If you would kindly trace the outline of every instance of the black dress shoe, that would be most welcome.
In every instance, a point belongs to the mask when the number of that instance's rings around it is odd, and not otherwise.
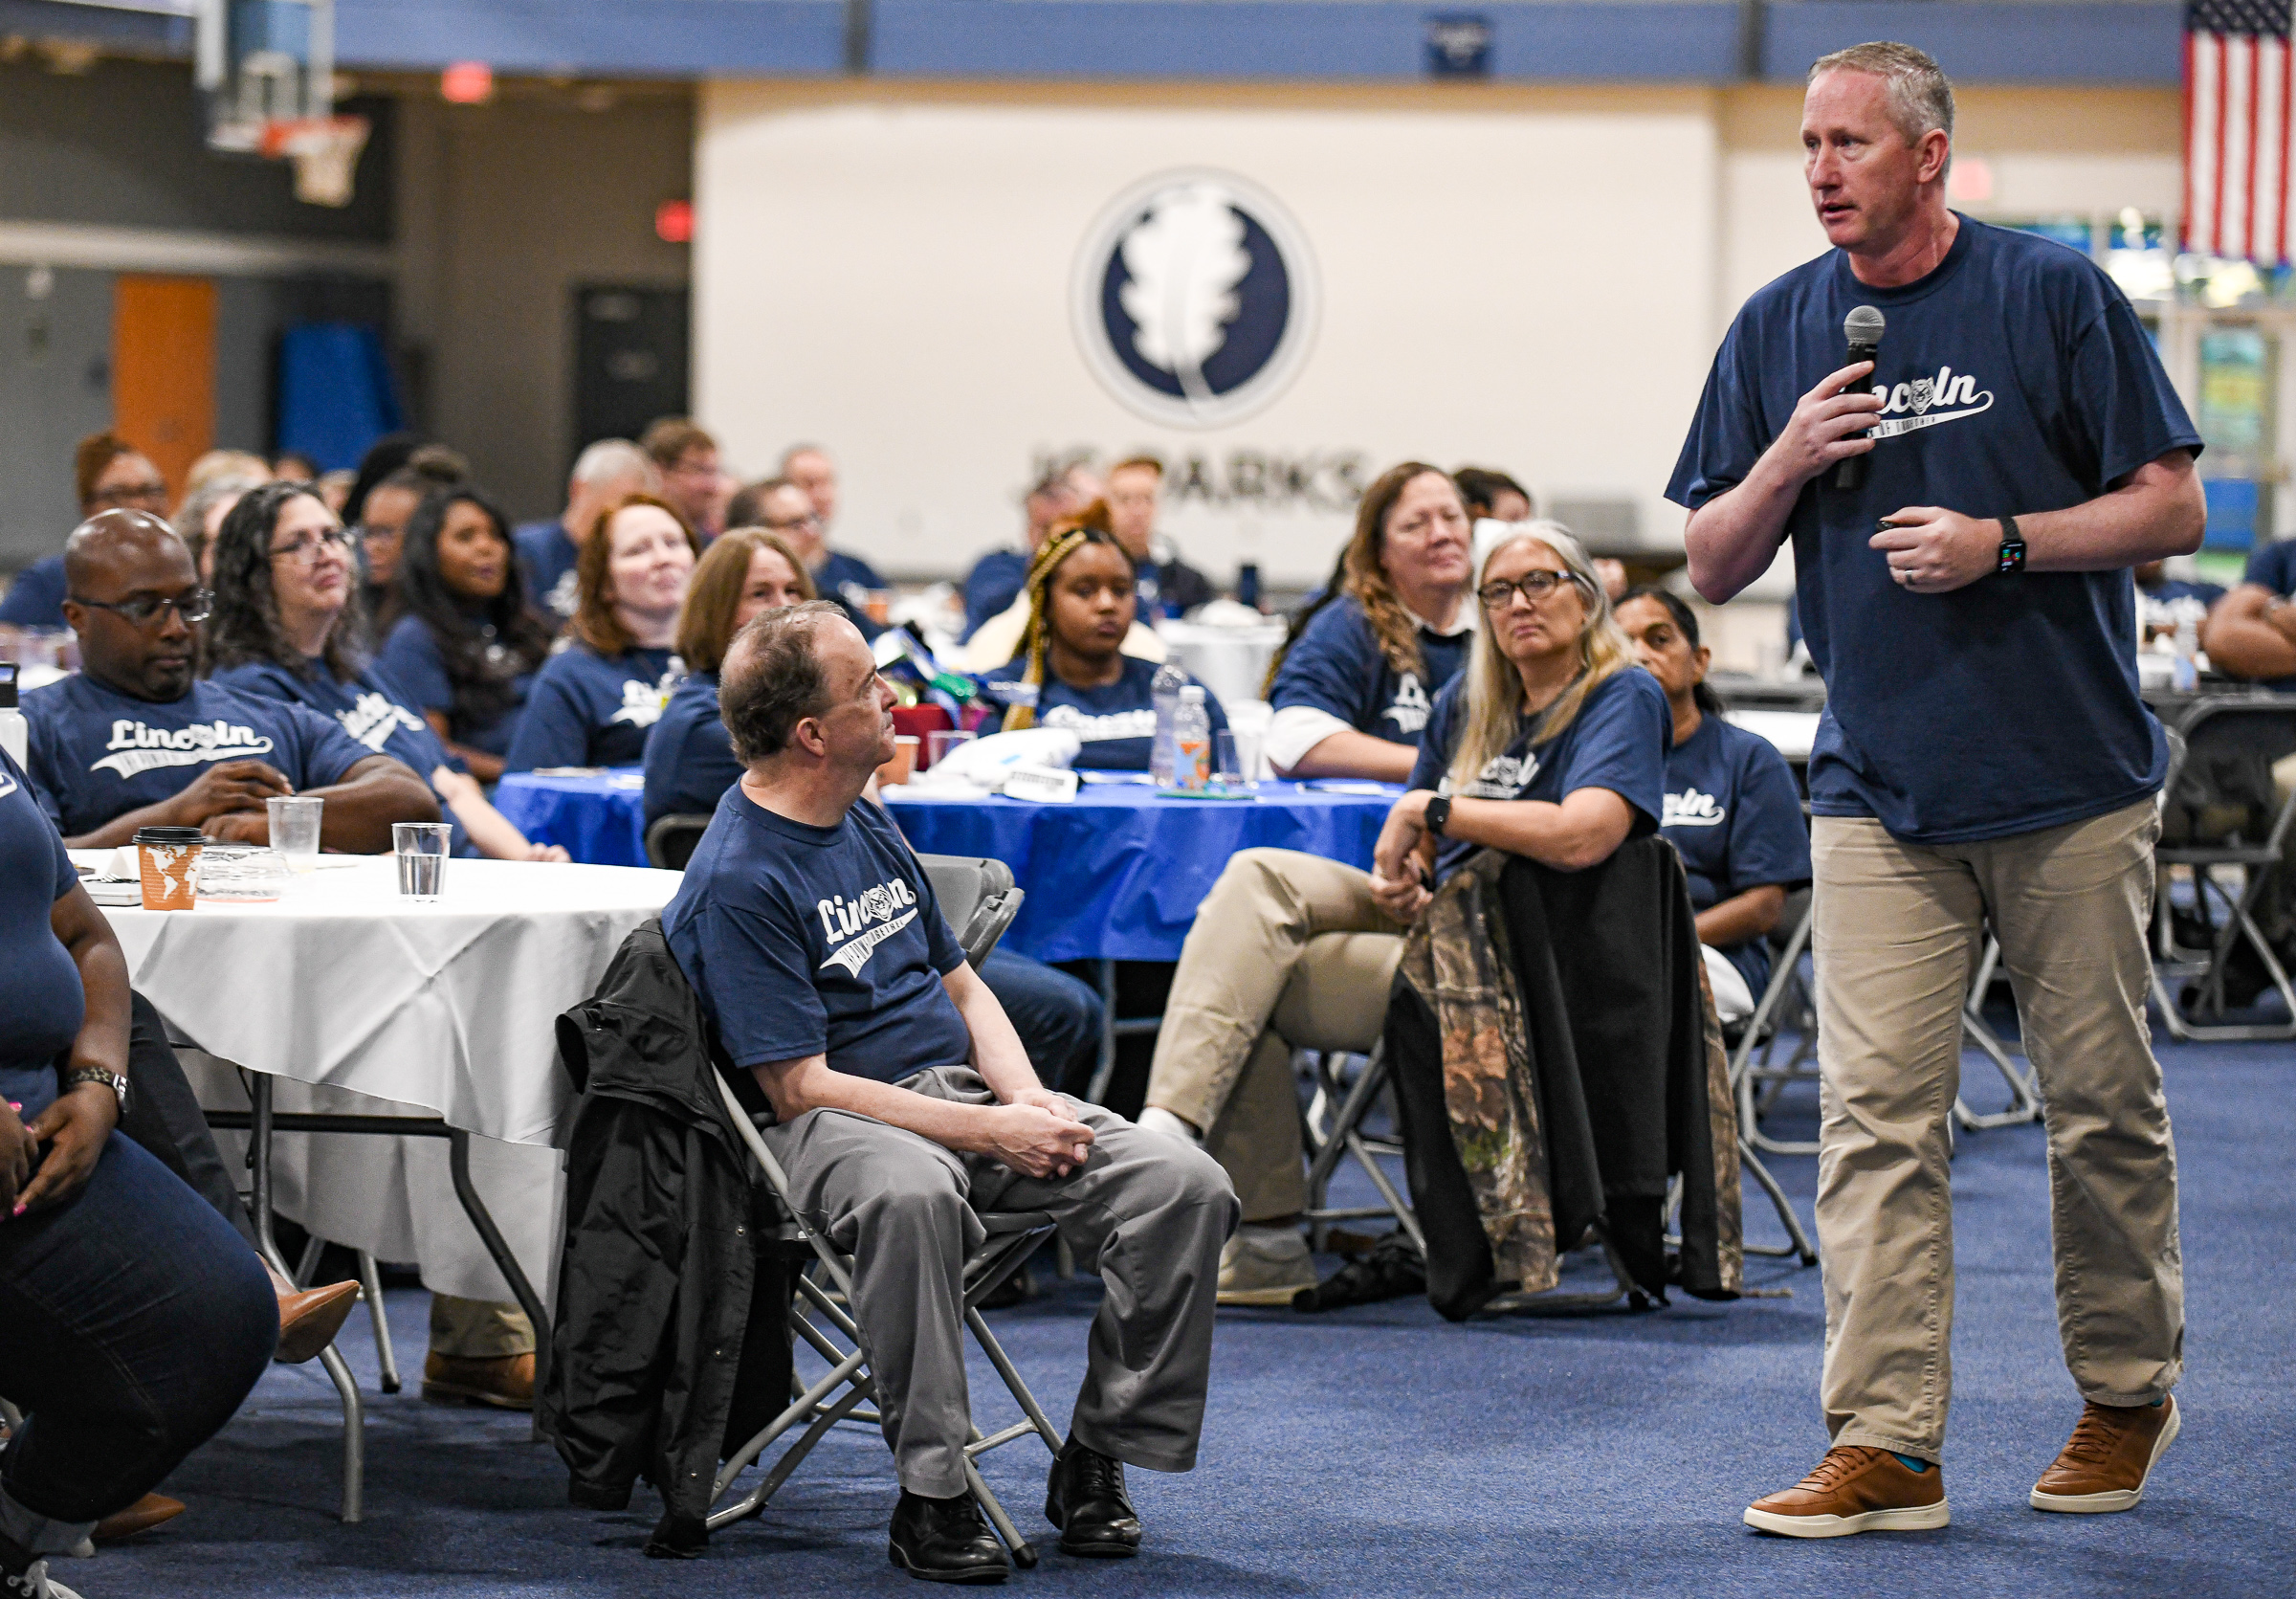
[[[933,1499],[902,1490],[890,1526],[890,1562],[921,1579],[954,1583],[1002,1583],[1010,1572],[1010,1564],[1004,1546],[984,1521],[978,1503],[969,1492],[951,1499]]]
[[[1071,1438],[1050,1467],[1045,1513],[1049,1521],[1062,1530],[1060,1548],[1069,1554],[1091,1558],[1117,1558],[1137,1555],[1142,1539],[1142,1526],[1126,1490],[1123,1464]]]

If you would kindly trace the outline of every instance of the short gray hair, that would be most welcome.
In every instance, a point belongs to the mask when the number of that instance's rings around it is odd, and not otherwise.
[[[1860,72],[1883,78],[1887,82],[1891,119],[1910,145],[1918,144],[1930,130],[1942,130],[1951,142],[1954,121],[1954,102],[1951,84],[1933,58],[1917,47],[1893,41],[1876,41],[1856,45],[1822,56],[1811,66],[1804,84],[1814,83],[1821,75],[1837,71]]]
[[[745,766],[782,752],[799,722],[828,712],[831,690],[818,655],[818,623],[846,614],[836,602],[817,600],[761,613],[737,634],[720,668],[720,714],[735,755]]]
[[[651,459],[634,442],[621,438],[607,438],[591,443],[579,455],[570,475],[574,483],[592,486],[622,476],[635,475],[651,481],[655,472]]]

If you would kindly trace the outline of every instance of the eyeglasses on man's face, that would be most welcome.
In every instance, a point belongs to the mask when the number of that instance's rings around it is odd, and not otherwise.
[[[1534,569],[1514,580],[1496,580],[1486,584],[1477,591],[1479,600],[1487,610],[1497,611],[1509,607],[1518,592],[1534,604],[1560,587],[1575,584],[1577,580],[1570,572]]]
[[[208,619],[212,612],[213,597],[210,590],[196,588],[177,595],[138,594],[120,602],[103,602],[72,595],[72,602],[91,609],[108,611],[119,615],[137,628],[147,630],[171,608],[188,624],[195,625]]]
[[[89,497],[90,504],[111,508],[137,507],[148,508],[165,506],[167,491],[166,483],[157,477],[139,481],[96,488]]]

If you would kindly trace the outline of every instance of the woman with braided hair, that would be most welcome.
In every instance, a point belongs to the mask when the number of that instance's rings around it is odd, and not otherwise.
[[[1074,766],[1082,769],[1147,771],[1156,726],[1153,687],[1158,665],[1120,653],[1136,612],[1137,576],[1133,560],[1108,527],[1105,506],[1097,501],[1077,517],[1057,524],[1030,565],[1024,589],[1029,604],[1028,622],[1016,658],[983,679],[987,693],[1007,706],[999,724],[983,731],[1016,731],[1033,725],[1075,732],[1082,744]],[[1206,690],[1205,706],[1213,732],[1226,728],[1225,712]]]

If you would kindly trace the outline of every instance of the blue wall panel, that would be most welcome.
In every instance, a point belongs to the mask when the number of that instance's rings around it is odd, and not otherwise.
[[[2110,83],[2176,87],[2181,81],[2181,6],[2157,3],[2042,3],[2036,0],[1793,0],[1767,8],[1762,76],[1773,81],[1799,82],[1812,60],[1834,50],[1868,40],[1890,39],[1912,43],[1930,52],[1955,81]]]
[[[430,70],[456,60],[479,60],[505,74],[683,78],[834,75],[844,71],[845,8],[841,0],[337,0],[337,54],[345,65]]]
[[[1492,28],[1492,77],[1505,79],[1717,80],[1734,77],[1738,9],[1728,0],[1639,3],[1423,4],[1305,0],[875,0],[872,69],[883,76],[1091,79],[1410,79],[1425,76],[1425,25],[1430,14],[1470,14],[1487,19]]]

